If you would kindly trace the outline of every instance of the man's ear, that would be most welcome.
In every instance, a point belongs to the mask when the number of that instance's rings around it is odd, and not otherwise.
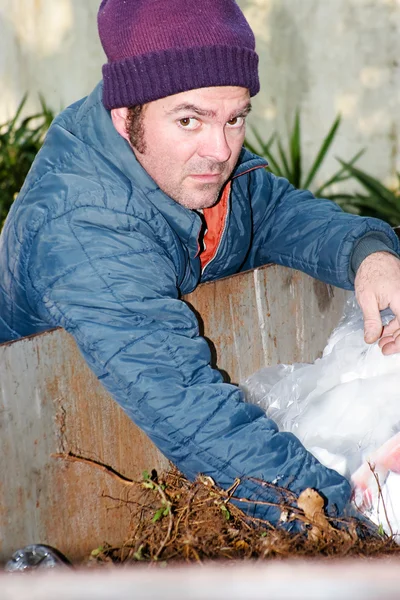
[[[128,107],[124,107],[111,110],[111,116],[113,124],[118,133],[125,139],[129,142],[129,136],[127,132],[126,123],[127,125]]]

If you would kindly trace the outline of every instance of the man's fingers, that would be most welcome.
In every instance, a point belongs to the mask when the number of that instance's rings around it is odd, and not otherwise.
[[[383,328],[379,309],[377,301],[375,297],[371,297],[365,302],[359,301],[364,318],[364,338],[366,342],[370,344],[376,342],[381,336]]]
[[[379,345],[384,355],[394,354],[400,351],[400,319],[397,315],[391,322],[383,328],[382,337],[379,342]],[[395,305],[392,309],[395,315],[399,314],[399,307]]]
[[[387,335],[381,338],[379,345],[384,355],[388,355],[396,353],[400,351],[400,329],[398,329],[391,335]]]
[[[392,319],[388,324],[384,326],[382,334],[382,336],[385,336],[393,334],[394,332],[400,328],[399,321],[400,320],[396,317],[397,318]]]

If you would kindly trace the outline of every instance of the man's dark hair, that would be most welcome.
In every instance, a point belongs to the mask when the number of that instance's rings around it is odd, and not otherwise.
[[[144,138],[143,109],[143,105],[136,105],[128,108],[128,113],[127,118],[126,127],[130,142],[137,151],[142,154],[146,152],[146,146]]]

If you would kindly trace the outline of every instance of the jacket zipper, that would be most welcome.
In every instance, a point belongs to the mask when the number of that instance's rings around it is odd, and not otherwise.
[[[227,203],[227,207],[224,220],[224,224],[218,245],[213,256],[211,258],[204,266],[201,271],[202,276],[203,275],[208,266],[213,263],[213,262],[217,256],[220,248],[227,228],[228,216],[231,203],[231,200],[232,190],[231,188],[229,195]]]
[[[227,204],[227,208],[224,221],[224,226],[220,238],[218,245],[214,254],[210,260],[205,264],[201,271],[201,275],[203,275],[208,267],[213,263],[217,256],[223,241],[227,227],[228,220],[228,216],[231,204],[232,189],[231,188],[229,195]],[[263,165],[259,165],[251,168],[244,172],[232,177],[232,180],[248,173],[254,170],[261,168],[265,168],[266,166],[264,163]]]

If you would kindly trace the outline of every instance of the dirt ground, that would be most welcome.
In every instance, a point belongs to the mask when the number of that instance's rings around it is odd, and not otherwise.
[[[282,501],[277,505],[287,520],[295,519],[302,524],[302,533],[293,534],[280,527],[273,527],[270,523],[246,516],[232,501],[239,482],[226,492],[218,488],[210,478],[202,477],[192,484],[178,472],[174,470],[166,474],[163,480],[157,478],[157,473],[145,473],[142,481],[134,485],[141,489],[132,503],[132,528],[127,533],[125,543],[120,547],[111,547],[106,544],[93,550],[87,562],[93,566],[101,564],[157,562],[161,567],[173,562],[198,562],[221,559],[226,560],[242,559],[263,560],[290,558],[318,557],[328,559],[348,556],[367,557],[380,557],[399,554],[400,548],[392,538],[378,533],[371,533],[363,523],[353,519],[331,520],[324,514],[323,500],[315,490],[307,489],[298,498],[282,489]]]

